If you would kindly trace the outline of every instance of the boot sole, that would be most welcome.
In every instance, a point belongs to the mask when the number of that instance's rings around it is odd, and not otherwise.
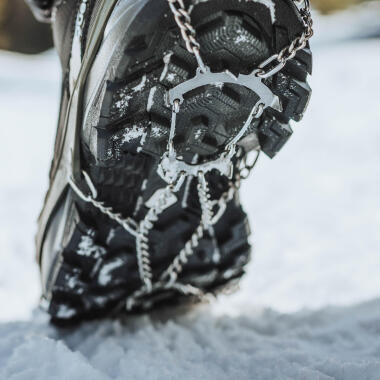
[[[109,58],[110,62],[100,81],[98,67],[105,63],[98,60],[89,76],[82,136],[83,167],[93,180],[99,199],[116,212],[140,220],[146,215],[151,201],[166,184],[156,172],[167,146],[172,111],[165,101],[166,91],[194,76],[197,64],[193,56],[187,52],[165,0],[156,0],[148,3],[140,10],[118,41],[118,46]],[[125,308],[125,300],[142,286],[137,263],[135,239],[118,224],[79,198],[70,190],[65,199],[61,217],[65,222],[60,251],[47,282],[48,310],[55,321],[95,317]],[[264,59],[288,45],[303,30],[290,2],[276,1],[276,21],[273,25],[273,14],[264,4],[248,1],[215,0],[197,4],[191,14],[204,59],[214,72],[228,70],[235,74],[252,72]],[[210,161],[218,157],[230,137],[237,134],[258,98],[247,88],[231,84],[205,86],[188,93],[177,119],[178,128],[174,143],[179,154],[188,162]],[[190,284],[206,293],[214,293],[237,281],[244,274],[244,268],[250,257],[249,230],[246,216],[236,196],[228,202],[224,215],[213,228],[205,234],[184,266],[179,278],[182,283]],[[284,69],[266,82],[282,103],[283,113],[267,108],[260,120],[254,120],[246,133],[242,146],[253,136],[257,136],[262,150],[270,157],[274,157],[291,135],[290,120],[301,120],[311,93],[306,79],[311,70],[311,53],[307,47],[289,61]],[[164,210],[149,232],[149,248],[154,279],[165,270],[189,240],[199,224],[201,214],[196,178],[189,177],[176,195],[177,202]],[[193,299],[171,290],[152,295],[129,312],[142,311],[162,305],[183,303]],[[207,174],[211,199],[218,199],[229,187],[229,181],[214,170]]]

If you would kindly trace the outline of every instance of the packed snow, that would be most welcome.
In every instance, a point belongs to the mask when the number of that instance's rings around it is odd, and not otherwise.
[[[38,314],[28,322],[10,322],[0,326],[0,378],[14,380],[46,379],[95,380],[150,380],[207,379],[218,380],[245,379],[274,380],[279,379],[306,380],[374,380],[379,378],[380,368],[379,354],[380,346],[380,301],[373,301],[362,305],[345,308],[330,308],[315,312],[305,311],[290,315],[280,314],[270,310],[255,311],[240,317],[213,317],[205,310],[178,315],[158,315],[120,320],[87,323],[80,328],[59,330],[47,325],[46,318]]]
[[[263,157],[253,175],[242,187],[242,201],[249,215],[253,229],[254,258],[238,292],[191,311],[88,323],[71,330],[53,328],[44,313],[36,309],[39,293],[38,270],[34,262],[33,238],[36,228],[35,222],[43,199],[54,139],[59,91],[59,73],[58,62],[53,52],[30,58],[1,51],[0,56],[0,237],[0,380],[155,379],[332,379],[355,380],[380,378],[380,216],[379,85],[380,40],[362,38],[374,35],[380,14],[378,7],[371,6],[370,11],[363,10],[317,19],[316,28],[320,33],[314,43],[315,65],[311,83],[314,92],[309,111],[303,121],[294,127],[296,133],[278,157],[272,161]]]

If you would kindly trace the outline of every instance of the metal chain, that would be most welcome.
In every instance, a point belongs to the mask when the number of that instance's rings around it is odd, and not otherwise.
[[[182,272],[183,268],[187,263],[190,257],[194,254],[194,250],[196,249],[199,244],[199,241],[203,238],[206,228],[202,220],[203,216],[200,223],[194,233],[186,243],[184,247],[176,257],[167,269],[161,276],[161,281],[167,281],[171,284],[176,282],[180,273]],[[222,215],[223,215],[229,201],[232,200],[234,195],[238,188],[233,182],[229,182],[229,190],[222,194],[219,200],[213,203],[219,206],[219,210],[210,220],[209,226],[215,225]],[[200,200],[202,204],[202,200],[200,199]]]
[[[182,284],[177,281],[180,274],[202,239],[207,228],[217,223],[217,222],[224,213],[228,202],[232,199],[238,187],[232,182],[229,183],[229,190],[222,194],[219,200],[214,203],[220,208],[215,216],[212,211],[214,205],[210,201],[209,190],[207,182],[202,171],[198,177],[199,181],[198,192],[202,210],[202,214],[200,223],[191,237],[185,244],[183,248],[168,267],[162,274],[158,282],[153,283],[153,273],[150,260],[149,245],[149,240],[148,236],[159,216],[167,207],[169,198],[174,192],[180,190],[178,185],[170,184],[165,188],[160,197],[156,202],[149,210],[143,221],[137,227],[137,223],[129,218],[124,219],[119,213],[115,213],[111,207],[106,207],[103,202],[98,201],[94,198],[97,194],[94,186],[90,178],[86,172],[82,172],[91,191],[92,195],[85,195],[71,178],[69,182],[75,193],[84,201],[91,204],[98,209],[104,214],[121,225],[124,229],[132,234],[136,239],[136,245],[139,273],[144,286],[133,293],[126,301],[127,310],[131,310],[138,300],[144,302],[142,297],[151,294],[153,291],[174,289],[185,295],[195,296],[199,298],[206,297],[202,290],[189,284]],[[183,178],[179,178],[177,182],[183,184]]]
[[[128,232],[133,236],[138,237],[137,224],[133,219],[129,218],[123,218],[121,214],[113,211],[111,207],[105,206],[104,202],[98,201],[96,200],[97,194],[94,186],[90,178],[86,172],[83,172],[84,177],[86,182],[92,193],[92,195],[85,195],[81,189],[77,186],[73,178],[69,178],[69,183],[74,192],[85,202],[92,204],[96,208],[106,215],[112,220],[116,221],[120,225]]]
[[[69,182],[73,190],[83,201],[90,203],[104,214],[121,225],[124,229],[133,235],[136,240],[136,251],[139,273],[143,286],[126,299],[126,305],[129,310],[138,302],[144,303],[143,297],[149,295],[158,290],[175,289],[183,294],[196,296],[201,298],[204,296],[203,291],[189,284],[181,284],[177,282],[179,275],[199,244],[200,240],[204,237],[205,231],[215,225],[225,212],[228,202],[234,197],[236,190],[240,187],[241,169],[235,175],[235,183],[230,181],[228,190],[216,201],[211,201],[209,187],[204,173],[201,169],[198,173],[198,194],[201,207],[201,215],[200,222],[191,237],[185,244],[183,248],[160,277],[159,281],[153,283],[153,272],[151,264],[149,248],[149,232],[154,228],[154,223],[158,221],[160,214],[168,207],[169,201],[174,192],[178,192],[188,173],[180,173],[174,183],[170,183],[162,191],[155,203],[149,209],[143,220],[138,224],[130,218],[123,218],[120,213],[115,213],[111,207],[105,206],[103,202],[97,201],[97,191],[88,174],[83,171],[83,175],[92,195],[85,195],[71,178]],[[176,160],[176,151],[173,143],[176,127],[176,115],[179,111],[180,104],[176,102],[173,106],[173,118],[168,143],[168,151]],[[236,152],[236,145],[239,139],[235,137],[226,147],[226,157],[232,158]],[[255,105],[248,118],[249,122],[262,113],[261,103]],[[250,170],[254,165],[249,166],[243,158],[245,169]],[[213,210],[216,205],[218,209],[215,215]],[[242,137],[241,131],[237,136]],[[242,129],[245,130],[246,122]]]
[[[169,290],[175,290],[186,296],[191,296],[196,297],[200,299],[204,299],[205,295],[203,291],[189,284],[184,284],[177,282],[169,283],[171,282],[166,282],[158,281],[152,285],[152,289],[148,292],[144,287],[137,290],[128,297],[125,302],[125,306],[128,311],[132,311],[135,306],[139,306],[148,304],[149,306],[149,301],[144,301],[144,297],[150,295],[155,292]]]
[[[160,277],[161,281],[166,282],[166,281],[171,284],[175,283],[185,264],[187,263],[189,258],[193,255],[194,251],[197,247],[199,245],[199,241],[203,238],[205,230],[203,223],[201,222],[198,226],[195,231],[187,242],[186,242],[184,247],[174,259],[173,261],[165,271]]]
[[[207,228],[212,225],[213,216],[213,207],[210,201],[210,193],[209,188],[204,174],[201,170],[198,174],[198,194],[202,212],[202,223],[205,228]]]
[[[304,7],[299,10],[302,19],[304,24],[304,30],[301,36],[295,38],[292,43],[288,46],[284,48],[278,53],[273,55],[259,65],[259,69],[256,74],[257,76],[265,79],[270,77],[279,72],[286,65],[287,61],[294,58],[298,51],[304,49],[314,33],[313,28],[313,22],[310,9],[310,0],[293,0],[295,3],[304,2]]]
[[[248,163],[248,154],[245,155],[242,161],[242,165],[243,164],[239,170],[239,180],[243,179],[243,180],[247,179],[252,171],[255,167],[260,157],[261,151],[259,150],[258,149],[256,155],[252,163]]]
[[[201,169],[198,173],[198,194],[202,213],[200,223],[191,237],[185,244],[184,248],[179,253],[161,276],[160,281],[169,281],[170,284],[174,284],[177,280],[179,275],[182,271],[188,260],[193,254],[201,239],[203,238],[205,231],[215,225],[223,215],[227,207],[227,203],[232,200],[236,192],[240,188],[241,168],[236,174],[235,183],[229,180],[229,189],[216,201],[210,201],[210,194],[208,185],[205,174]],[[244,125],[236,136],[226,146],[226,156],[231,160],[236,152],[236,144],[242,136],[254,118],[260,117],[263,111],[262,104],[258,102],[253,108]],[[173,104],[172,115],[171,128],[168,141],[168,153],[176,160],[176,153],[173,141],[176,129],[176,116],[180,110],[180,105],[178,101]],[[250,171],[257,161],[249,168],[244,158],[244,167]],[[216,214],[212,213],[215,205],[219,207]]]
[[[155,203],[148,211],[143,220],[138,224],[130,218],[123,218],[120,213],[116,213],[102,202],[96,200],[97,192],[87,173],[82,172],[92,195],[85,195],[72,179],[68,180],[75,193],[84,201],[91,204],[101,212],[119,224],[128,232],[136,238],[136,250],[139,273],[143,286],[126,299],[127,309],[132,309],[136,302],[144,302],[143,297],[159,290],[177,290],[183,294],[203,297],[204,293],[199,289],[189,284],[182,284],[177,281],[180,274],[204,236],[206,230],[215,225],[225,212],[228,202],[233,199],[240,185],[240,180],[246,178],[257,162],[260,152],[259,152],[252,164],[248,164],[246,155],[242,160],[243,165],[235,175],[235,182],[230,181],[228,190],[216,201],[211,201],[208,185],[203,170],[198,171],[198,194],[202,212],[200,223],[183,248],[160,277],[159,281],[153,283],[153,272],[150,259],[149,246],[149,234],[158,220],[160,215],[168,206],[170,197],[179,190],[185,178],[190,173],[181,173],[175,184],[171,183],[164,189]],[[266,60],[260,65],[256,75],[262,78],[268,78],[282,69],[288,60],[293,58],[299,50],[303,49],[313,34],[309,0],[304,0],[305,6],[299,11],[306,27],[303,34],[295,39],[290,45]],[[206,72],[207,68],[200,54],[200,45],[196,39],[196,32],[192,25],[189,11],[185,9],[184,0],[167,0],[186,45],[187,50],[195,56],[201,71]],[[263,104],[257,104],[252,110],[247,121],[242,129],[226,147],[226,153],[231,153],[228,157],[232,158],[236,151],[236,144],[244,134],[252,119],[261,115],[263,111]],[[179,111],[179,103],[175,101],[172,112],[172,122],[168,145],[168,152],[171,157],[176,157],[173,141],[175,135],[176,121],[176,115]],[[213,212],[215,206],[219,207],[217,213]]]
[[[181,32],[182,37],[186,45],[187,50],[194,55],[202,72],[206,72],[206,67],[202,58],[200,54],[200,45],[196,39],[196,32],[194,28],[191,24],[191,17],[189,12],[186,8],[183,0],[168,0],[169,6],[174,16],[176,22]]]
[[[310,9],[310,0],[291,0],[295,3],[304,3],[304,7],[300,8],[296,5],[299,11],[304,24],[304,30],[301,36],[295,38],[291,44],[267,59],[258,66],[257,76],[264,79],[268,78],[279,72],[286,65],[287,61],[295,57],[298,51],[304,49],[306,46],[308,41],[313,35],[313,22]],[[181,35],[186,45],[187,50],[194,55],[202,72],[206,72],[206,66],[200,54],[200,45],[196,38],[196,33],[195,29],[191,24],[191,18],[189,10],[186,9],[183,0],[167,0],[176,22],[181,32]]]
[[[173,193],[173,185],[168,185],[161,194],[161,195],[157,200],[154,206],[150,208],[144,219],[139,223],[139,232],[136,239],[136,243],[137,257],[140,277],[149,293],[152,289],[152,285],[153,273],[151,265],[149,249],[149,232],[154,228],[154,223],[158,221],[158,217],[167,207],[169,200]]]

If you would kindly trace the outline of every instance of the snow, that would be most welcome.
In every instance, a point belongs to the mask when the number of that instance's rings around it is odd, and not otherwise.
[[[157,90],[157,87],[153,87],[150,91],[148,99],[147,108],[147,112],[149,112],[152,108],[154,104],[154,97]]]
[[[87,323],[76,329],[56,329],[49,325],[45,315],[35,309],[39,294],[38,270],[34,262],[34,243],[35,223],[44,195],[55,133],[59,79],[58,60],[52,52],[35,57],[0,52],[0,205],[0,379],[22,380],[81,379],[232,379],[378,379],[380,375],[380,275],[380,233],[380,152],[378,146],[380,140],[378,87],[380,83],[380,40],[360,38],[366,35],[373,35],[379,13],[372,4],[370,10],[353,11],[316,20],[316,28],[321,32],[314,42],[315,64],[311,82],[314,92],[309,111],[301,124],[293,126],[296,133],[278,157],[272,161],[263,157],[253,175],[242,187],[242,201],[251,219],[255,255],[239,292],[186,313],[172,315],[168,312],[143,317]]]
[[[144,88],[146,84],[147,78],[145,74],[142,78],[141,82],[139,84],[132,88],[132,91],[135,92],[141,92]]]
[[[121,144],[140,138],[144,135],[144,130],[138,125],[133,125],[133,127],[129,130],[123,134],[121,142]]]
[[[97,259],[105,254],[106,252],[104,248],[100,246],[96,245],[93,238],[94,232],[93,230],[89,230],[86,235],[82,235],[78,247],[77,254],[81,256],[88,257],[92,257],[95,259]]]
[[[173,54],[173,52],[170,52],[164,56],[163,59],[165,65],[160,77],[160,81],[164,81],[163,80],[167,74],[170,62],[170,59]]]
[[[117,258],[112,261],[108,263],[100,270],[98,282],[102,285],[104,286],[108,284],[112,278],[111,273],[116,269],[122,266],[124,261],[119,258]]]
[[[379,351],[380,347],[380,301],[374,301],[362,305],[345,308],[330,308],[316,312],[305,311],[290,315],[283,315],[270,310],[252,311],[249,315],[236,317],[214,317],[205,310],[175,315],[157,315],[119,320],[87,323],[79,329],[55,329],[47,324],[44,316],[36,314],[30,322],[16,322],[0,325],[0,378],[12,380],[91,379],[107,380],[112,379],[135,380],[208,379],[215,380],[246,379],[339,380],[378,379],[380,371]]]

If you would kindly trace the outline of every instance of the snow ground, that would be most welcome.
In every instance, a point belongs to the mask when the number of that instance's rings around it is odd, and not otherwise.
[[[0,379],[143,379],[200,378],[219,379],[378,379],[380,375],[380,299],[380,279],[378,272],[380,265],[380,185],[378,140],[380,142],[378,90],[380,82],[380,40],[343,39],[342,28],[348,21],[353,22],[349,37],[372,35],[379,14],[375,8],[366,13],[351,13],[316,20],[320,33],[315,42],[315,69],[311,82],[314,92],[309,111],[289,143],[274,161],[262,158],[253,176],[243,185],[242,198],[251,220],[255,255],[239,292],[231,297],[222,297],[217,303],[185,316],[133,319],[117,322],[89,323],[74,331],[58,331],[49,326],[44,315],[34,310],[39,295],[38,272],[34,262],[33,238],[36,220],[45,191],[55,129],[59,84],[58,63],[53,53],[28,58],[13,54],[0,52],[0,170],[0,300]],[[327,43],[329,36],[335,36],[334,43]]]
[[[206,310],[175,317],[160,316],[136,318],[120,321],[108,321],[89,323],[80,329],[68,330],[57,330],[47,326],[45,318],[37,315],[29,322],[17,322],[0,325],[0,379],[25,380],[35,379],[44,380],[61,379],[80,380],[86,379],[99,380],[158,380],[197,379],[218,380],[245,379],[274,380],[281,379],[304,380],[374,380],[379,378],[380,368],[380,300],[361,305],[344,308],[331,308],[315,312],[301,312],[290,315],[282,315],[270,310],[252,313],[248,316],[232,317],[210,317]]]

